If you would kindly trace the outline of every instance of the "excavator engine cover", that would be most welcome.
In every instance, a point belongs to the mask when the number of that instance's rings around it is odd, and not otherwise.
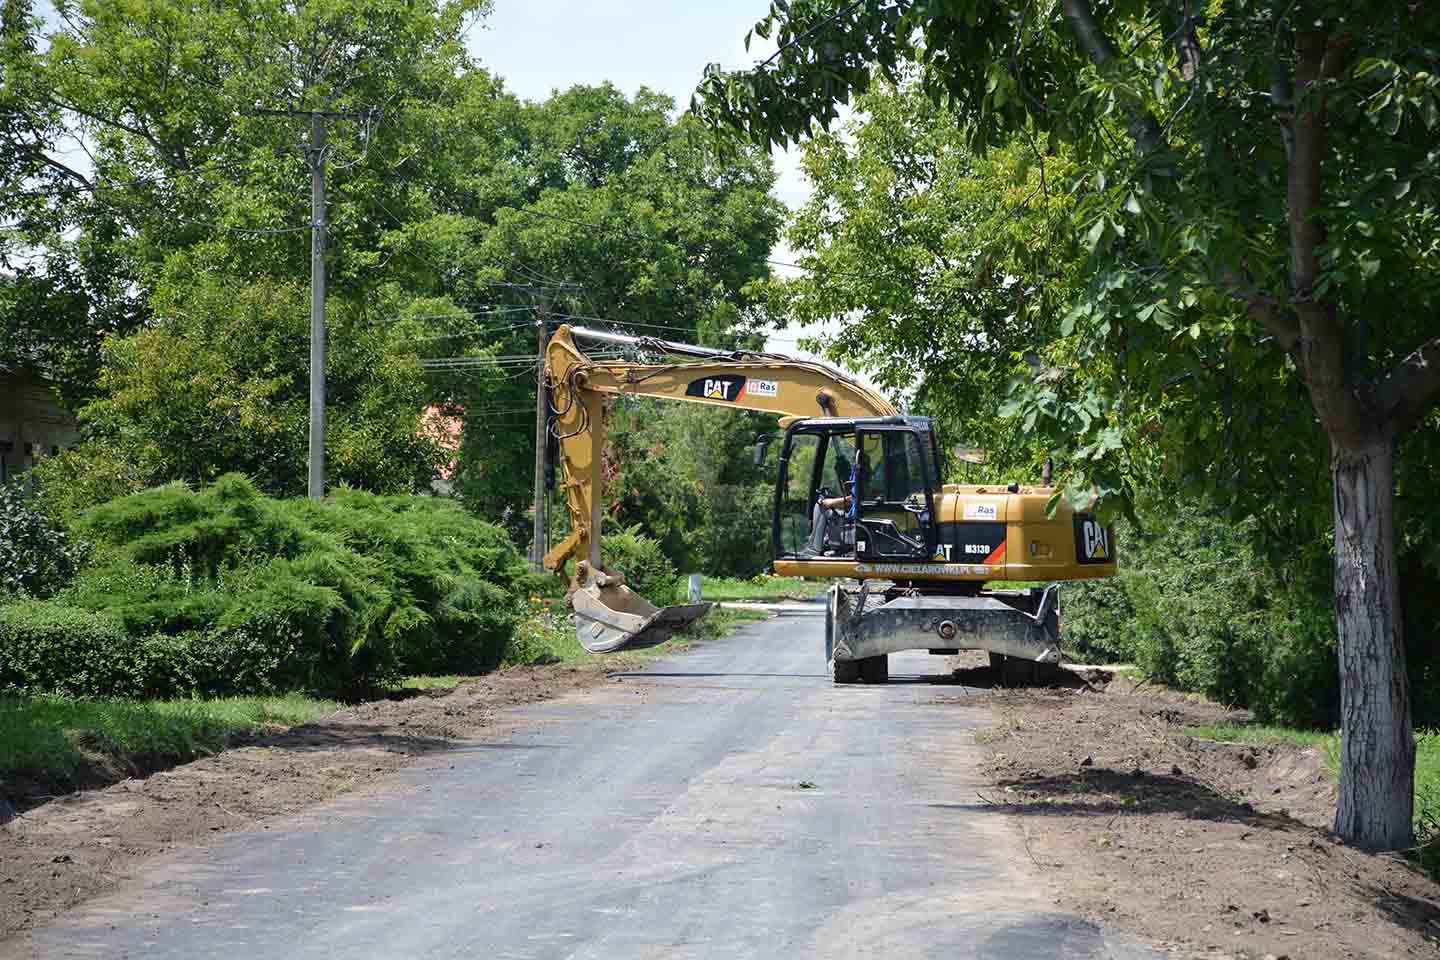
[[[578,564],[576,581],[569,594],[568,601],[575,615],[577,635],[582,646],[590,653],[605,653],[656,646],[668,639],[673,633],[704,616],[714,604],[708,602],[676,605],[659,608],[629,589],[620,575],[593,571],[587,562]]]

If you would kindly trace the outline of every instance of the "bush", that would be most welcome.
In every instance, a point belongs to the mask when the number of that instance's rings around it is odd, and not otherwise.
[[[89,551],[88,543],[73,540],[14,485],[0,487],[0,601],[9,596],[48,597],[66,585],[85,561]]]
[[[662,550],[658,541],[640,533],[640,527],[636,525],[617,533],[605,534],[602,538],[602,557],[607,571],[622,573],[629,588],[659,606],[664,606],[677,602],[681,595],[681,577]]]
[[[530,576],[502,531],[446,501],[428,497],[380,496],[341,489],[327,502],[271,499],[239,475],[228,475],[200,492],[176,483],[131,495],[89,511],[77,523],[98,542],[102,560],[42,609],[27,609],[11,629],[29,651],[51,650],[52,664],[39,666],[40,654],[0,662],[0,684],[96,695],[195,696],[299,689],[332,695],[351,693],[406,673],[483,672],[498,664],[520,616],[516,587]],[[77,645],[58,644],[50,622],[77,627]],[[97,656],[114,664],[101,672],[91,665]],[[86,622],[105,625],[87,632],[76,625]]]
[[[1332,726],[1338,718],[1338,678],[1335,650],[1336,626],[1323,561],[1301,557],[1278,561],[1257,551],[1252,525],[1209,514],[1194,506],[1145,509],[1142,503],[1142,527],[1126,526],[1119,532],[1120,571],[1115,579],[1068,584],[1062,599],[1063,637],[1074,654],[1085,658],[1133,662],[1148,675],[1180,688],[1198,691],[1218,701],[1251,708],[1263,722],[1307,726]]]
[[[62,525],[69,526],[87,509],[146,488],[148,477],[124,451],[108,441],[92,439],[52,455],[40,457],[25,477],[27,484],[33,485],[38,506],[49,516]]]

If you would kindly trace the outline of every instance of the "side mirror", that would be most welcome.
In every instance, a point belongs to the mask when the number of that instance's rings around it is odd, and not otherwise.
[[[756,442],[752,459],[752,464],[757,467],[764,463],[767,450],[772,438],[768,433],[762,433],[757,435]]]

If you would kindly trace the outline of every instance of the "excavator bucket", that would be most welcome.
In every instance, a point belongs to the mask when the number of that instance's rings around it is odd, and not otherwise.
[[[569,599],[576,621],[578,638],[584,648],[591,653],[604,653],[655,646],[670,638],[671,634],[707,614],[713,604],[707,602],[657,607],[625,586],[622,576],[603,573],[592,573],[587,564],[582,564]]]

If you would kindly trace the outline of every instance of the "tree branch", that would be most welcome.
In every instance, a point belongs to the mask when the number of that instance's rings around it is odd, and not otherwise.
[[[1414,426],[1440,398],[1440,336],[1427,342],[1406,357],[1377,387],[1377,403],[1381,416],[1388,420],[1396,435]]]
[[[1311,90],[1325,79],[1323,72],[1328,37],[1323,30],[1309,29],[1296,33],[1295,114],[1292,121],[1293,151],[1288,165],[1287,190],[1291,296],[1299,323],[1299,365],[1310,392],[1312,405],[1333,442],[1352,443],[1371,433],[1374,423],[1367,423],[1358,396],[1351,390],[1344,363],[1344,335],[1332,305],[1319,302],[1314,294],[1321,272],[1318,249],[1326,234],[1319,216],[1322,199],[1322,160],[1327,149],[1327,118],[1323,91]]]
[[[116,119],[102,116],[51,96],[47,99],[53,106],[66,110],[96,123],[130,133],[144,140],[152,146],[162,158],[175,167],[185,168],[184,163],[178,162],[172,151],[163,144],[150,132],[142,128],[128,124]]]
[[[1096,22],[1088,0],[1063,0],[1064,15],[1071,28],[1082,51],[1099,67],[1103,68],[1118,57],[1114,47]],[[1142,153],[1150,153],[1162,149],[1165,145],[1160,126],[1154,116],[1137,104],[1127,99],[1125,106],[1129,131]]]
[[[37,145],[35,153],[41,162],[86,189],[93,190],[93,184],[89,179],[67,165],[47,155]]]

